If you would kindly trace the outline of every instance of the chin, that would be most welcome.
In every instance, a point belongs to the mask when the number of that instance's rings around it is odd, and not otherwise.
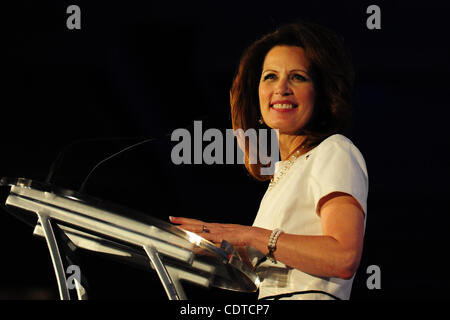
[[[270,123],[270,121],[267,125],[271,128],[273,129],[277,129],[278,130],[280,134],[284,134],[293,135],[300,131],[300,129],[304,126],[299,126],[298,124],[294,125],[293,124],[291,125],[284,123]]]

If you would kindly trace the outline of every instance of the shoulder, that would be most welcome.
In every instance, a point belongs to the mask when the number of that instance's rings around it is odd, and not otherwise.
[[[330,136],[325,139],[318,145],[312,150],[312,152],[317,160],[321,159],[325,161],[330,157],[334,157],[340,154],[349,154],[349,152],[352,148],[353,144],[352,141],[343,135],[339,134],[335,134]]]
[[[314,149],[316,151],[310,157],[315,159],[311,166],[310,177],[313,182],[312,187],[315,193],[315,198],[318,202],[322,197],[335,192],[342,192],[353,196],[361,205],[365,214],[367,210],[368,180],[368,174],[365,161],[361,153],[351,140],[341,134],[337,134],[329,137],[324,140]]]
[[[317,147],[319,149],[323,149],[332,146],[338,146],[347,148],[353,145],[352,141],[348,138],[345,136],[341,134],[335,134],[328,137],[321,142]]]
[[[317,153],[325,153],[323,154],[332,153],[338,153],[342,152],[343,153],[352,154],[359,157],[362,157],[362,155],[358,148],[356,147],[350,139],[345,136],[341,134],[335,134],[330,136],[322,141],[315,149],[317,149]]]
[[[333,162],[333,166],[341,162],[345,164],[351,163],[360,167],[366,172],[366,164],[363,156],[360,151],[353,143],[350,139],[343,135],[339,134],[335,134],[325,139],[315,148],[312,150],[315,154],[316,162],[323,163],[323,165],[328,165]]]

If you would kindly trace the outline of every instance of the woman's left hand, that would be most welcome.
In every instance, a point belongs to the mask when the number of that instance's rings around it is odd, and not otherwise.
[[[181,217],[170,217],[170,221],[174,224],[176,224],[182,229],[193,232],[197,234],[205,239],[217,244],[221,244],[224,239],[233,246],[248,246],[254,227],[235,224],[208,223],[200,220]]]

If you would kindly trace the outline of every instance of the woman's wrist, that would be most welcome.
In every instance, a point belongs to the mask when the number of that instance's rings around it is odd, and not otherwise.
[[[257,227],[250,227],[250,231],[247,234],[246,245],[252,247],[265,254],[268,252],[267,246],[269,241],[270,237],[272,231],[270,230]]]
[[[274,258],[274,253],[277,247],[277,244],[278,238],[281,234],[283,232],[281,229],[277,228],[273,230],[270,236],[268,244],[268,252],[267,256],[273,263],[277,263],[275,257]]]
[[[244,234],[244,240],[245,246],[252,246],[253,244],[253,237],[254,237],[256,232],[255,227],[251,226],[248,226],[246,231]]]

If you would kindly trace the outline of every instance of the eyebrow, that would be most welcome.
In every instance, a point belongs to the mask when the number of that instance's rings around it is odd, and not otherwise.
[[[289,72],[299,71],[304,72],[302,73],[308,74],[308,72],[302,69],[294,69]],[[262,74],[270,71],[273,72],[279,72],[273,69],[267,69],[265,70],[264,71],[263,69]]]

